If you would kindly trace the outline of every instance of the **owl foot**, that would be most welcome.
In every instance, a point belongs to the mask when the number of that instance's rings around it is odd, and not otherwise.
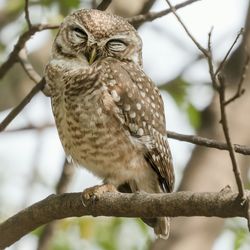
[[[84,207],[86,207],[87,204],[86,203],[90,201],[93,203],[94,203],[99,200],[99,199],[103,193],[110,192],[118,192],[114,185],[110,184],[104,184],[102,185],[97,185],[93,187],[88,188],[83,191],[81,195],[81,200]]]

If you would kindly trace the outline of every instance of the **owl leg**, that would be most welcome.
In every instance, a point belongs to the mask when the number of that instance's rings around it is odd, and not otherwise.
[[[108,184],[98,185],[88,188],[83,191],[81,197],[82,203],[85,207],[88,201],[94,202],[98,200],[101,196],[103,193],[110,192],[118,192],[114,185],[113,185],[109,183]]]

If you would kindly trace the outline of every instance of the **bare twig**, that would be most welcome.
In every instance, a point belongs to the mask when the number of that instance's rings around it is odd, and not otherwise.
[[[25,48],[23,48],[19,53],[19,59],[20,63],[24,70],[31,80],[37,83],[41,80],[41,76],[36,72],[31,64],[28,60],[28,58],[27,53]]]
[[[215,140],[195,135],[190,135],[182,134],[175,132],[171,131],[167,131],[168,135],[168,138],[180,141],[182,141],[194,144],[199,146],[203,146],[211,148],[213,148],[221,150],[229,150],[228,147],[227,143],[220,142]],[[43,124],[45,125],[38,126],[30,125],[14,129],[9,129],[4,131],[4,133],[23,132],[21,131],[30,130],[42,130],[55,127],[55,124]],[[245,155],[250,155],[250,147],[244,146],[246,145],[233,144],[233,145],[235,152]]]
[[[232,102],[243,95],[245,93],[245,89],[241,88],[243,87],[243,83],[245,79],[246,75],[246,72],[248,68],[249,64],[249,59],[250,59],[249,55],[247,55],[242,71],[241,76],[239,81],[237,90],[235,94],[224,103],[225,106]]]
[[[97,7],[98,10],[102,10],[103,11],[107,9],[110,4],[111,4],[112,0],[103,0]]]
[[[176,10],[174,6],[173,7],[169,0],[166,0],[167,4],[168,4],[171,11],[175,16],[185,31],[186,33],[196,46],[206,57],[209,57],[208,51],[197,41],[188,29],[182,20],[176,12]]]
[[[221,62],[218,67],[214,74],[215,76],[219,73],[221,72],[221,71],[224,67],[226,61],[231,53],[231,52],[238,40],[241,35],[243,35],[244,31],[244,30],[242,27],[241,29],[237,35],[229,49]]]
[[[216,76],[215,75],[214,71],[213,58],[212,47],[211,43],[212,37],[213,27],[212,27],[208,35],[208,46],[207,44],[208,50],[208,54],[207,59],[209,70],[210,77],[212,81],[213,88],[216,90],[218,90],[219,86],[218,80]]]
[[[21,101],[19,105],[12,109],[12,110],[7,116],[0,124],[0,132],[4,130],[15,117],[21,112],[24,107],[28,104],[35,94],[39,92],[39,90],[43,89],[43,88],[45,84],[45,80],[43,77],[40,82],[35,85],[25,98]]]
[[[225,108],[225,85],[224,78],[220,75],[215,75],[218,70],[215,72],[213,68],[213,59],[211,47],[211,38],[212,30],[209,34],[208,43],[208,49],[209,53],[207,59],[208,60],[210,76],[214,87],[218,92],[219,94],[220,101],[221,123],[226,141],[227,145],[228,145],[229,153],[233,168],[233,170],[235,177],[237,185],[239,191],[239,195],[243,202],[245,199],[244,188],[239,168],[236,159],[234,150],[233,145],[231,141],[228,125],[226,113]],[[230,47],[229,51],[224,58],[226,60],[230,53],[233,47],[236,43],[240,35],[238,34],[232,46]],[[221,65],[218,67],[223,68],[224,60],[223,60]]]
[[[29,12],[29,8],[28,10],[29,6],[29,0],[25,0],[25,9],[24,7],[25,11],[25,17],[28,27],[29,31],[31,29],[32,25],[30,19]]]
[[[227,118],[225,108],[225,103],[224,105],[225,99],[225,84],[224,79],[223,77],[219,75],[219,80],[220,86],[219,90],[220,104],[221,118],[221,122],[226,141],[229,149],[229,152],[233,168],[233,170],[238,188],[239,192],[239,197],[243,200],[247,199],[246,198],[244,192],[244,188],[240,172],[239,168],[237,164],[236,158],[233,146],[231,140],[229,131]]]
[[[135,26],[137,26],[142,23],[148,21],[152,21],[156,19],[164,16],[170,13],[171,13],[171,9],[167,9],[159,12],[149,12],[145,14],[143,14],[132,17],[127,18],[127,21],[134,25]],[[189,0],[182,3],[178,4],[174,6],[175,10],[182,8],[191,4],[198,1],[202,1],[200,0]]]
[[[40,131],[51,128],[55,127],[55,124],[51,123],[47,123],[49,124],[39,125],[41,126],[35,126],[31,124],[29,125],[17,128],[9,129],[2,131],[4,133],[22,132],[24,131],[31,130],[36,130]]]
[[[51,221],[68,217],[78,217],[86,215],[101,216],[135,217],[152,218],[162,216],[176,217],[179,216],[213,216],[225,218],[230,217],[247,217],[247,205],[241,206],[238,199],[238,193],[227,192],[211,193],[175,192],[177,193],[159,194],[137,193],[132,194],[116,193],[105,193],[95,202],[90,202],[84,207],[81,201],[81,193],[72,193],[57,195],[52,195],[41,201],[21,211],[4,222],[0,226],[0,250],[9,246],[18,240],[24,235],[38,227]],[[246,190],[247,197],[250,195]]]
[[[168,131],[168,138],[171,138],[176,140],[183,141],[202,146],[219,149],[222,150],[229,150],[227,143],[219,142],[215,140],[202,137],[194,135],[186,135],[178,133],[172,131]],[[237,144],[233,144],[234,150],[238,153],[240,153],[244,155],[250,155],[250,147],[245,146]]]
[[[18,41],[14,47],[7,60],[1,65],[0,70],[0,79],[4,76],[11,67],[17,62],[18,62],[18,55],[21,50],[25,45],[25,44],[30,38],[32,36],[37,32],[49,29],[54,29],[58,28],[58,25],[48,25],[50,24],[44,25],[40,24],[38,25],[33,25],[29,30],[25,32],[19,37]]]

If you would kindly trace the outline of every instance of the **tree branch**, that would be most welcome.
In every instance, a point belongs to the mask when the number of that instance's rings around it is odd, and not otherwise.
[[[232,144],[230,135],[229,130],[227,118],[225,107],[225,84],[224,79],[223,77],[219,75],[219,81],[220,85],[219,90],[220,108],[221,116],[221,123],[226,141],[229,149],[229,154],[231,159],[233,170],[239,193],[239,197],[243,200],[241,201],[246,201],[246,197],[245,197],[243,181],[242,180],[241,175],[237,162],[233,146]]]
[[[97,7],[98,10],[102,10],[103,11],[107,9],[110,4],[111,4],[112,0],[103,0]]]
[[[28,27],[29,31],[31,29],[32,25],[30,20],[29,11],[29,0],[25,0],[25,9],[24,7],[25,11],[25,17]]]
[[[44,87],[45,83],[45,79],[43,77],[40,82],[35,85],[27,95],[20,103],[19,105],[18,105],[14,108],[11,111],[6,117],[0,124],[0,132],[2,132],[11,122],[22,110],[31,100],[35,94],[36,94]]]
[[[215,76],[219,74],[217,73],[220,73],[224,67],[225,64],[228,58],[232,51],[232,50],[235,46],[235,45],[240,37],[242,34],[243,36],[244,30],[243,28],[242,28],[237,35],[234,40],[232,44],[228,50],[220,64],[216,70],[214,74],[215,74]]]
[[[19,55],[19,61],[23,69],[31,80],[35,82],[36,84],[41,80],[41,76],[35,71],[31,63],[29,62],[26,49],[24,48],[19,52],[18,57]]]
[[[182,192],[167,194],[158,194],[136,193],[132,194],[112,193],[106,193],[101,196],[98,201],[88,203],[86,207],[83,206],[81,200],[81,193],[69,193],[58,195],[52,195],[39,202],[36,203],[16,214],[4,222],[0,224],[0,249],[4,248],[11,245],[22,237],[36,228],[51,221],[68,217],[78,217],[87,215],[98,216],[140,217],[149,218],[163,216],[177,217],[178,216],[205,216],[209,217],[213,216],[225,218],[232,217],[247,217],[247,205],[241,206],[238,197],[238,193],[234,193],[226,191],[217,193],[211,192],[194,193],[192,192]],[[249,192],[245,192],[249,196]]]
[[[58,28],[58,25],[49,25],[51,24],[44,25],[40,24],[38,25],[34,25],[27,31],[22,34],[19,38],[13,50],[10,54],[7,60],[1,65],[0,70],[0,79],[4,76],[11,67],[17,62],[18,62],[18,55],[22,48],[23,49],[24,47],[26,42],[37,32],[44,30],[50,29],[54,29]]]
[[[168,138],[177,139],[175,140],[183,141],[202,146],[219,149],[222,150],[229,150],[227,143],[220,142],[216,140],[210,139],[195,135],[188,135],[177,133],[172,131],[168,131]],[[246,155],[250,155],[250,147],[245,146],[237,144],[233,144],[234,150],[238,153],[239,153]]]
[[[176,8],[173,6],[172,5],[169,0],[166,0],[167,3],[170,9],[170,10],[174,15],[185,31],[186,33],[196,46],[207,58],[208,56],[208,52],[205,48],[204,49],[201,45],[194,37],[188,29],[182,20],[176,12]]]
[[[139,15],[132,17],[127,18],[127,21],[133,25],[135,26],[139,26],[141,23],[155,20],[156,19],[164,16],[172,12],[172,11],[169,7],[168,9],[158,12],[147,12],[149,13]],[[182,8],[191,4],[198,1],[202,1],[200,0],[189,0],[182,3],[175,5],[174,7],[176,10]]]
[[[238,85],[236,93],[234,95],[224,102],[224,104],[225,106],[236,100],[236,99],[240,97],[245,93],[245,89],[243,88],[243,84],[246,76],[247,68],[248,70],[249,60],[250,58],[248,54],[246,57],[245,63],[244,63],[240,79],[238,83]]]

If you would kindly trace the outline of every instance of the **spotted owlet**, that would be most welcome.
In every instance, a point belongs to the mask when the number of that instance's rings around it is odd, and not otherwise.
[[[152,193],[169,192],[173,191],[174,177],[171,155],[167,140],[163,102],[159,91],[148,76],[144,72],[142,68],[142,42],[135,29],[124,19],[109,13],[96,10],[79,10],[65,18],[61,26],[53,44],[51,59],[45,70],[46,79],[45,94],[51,97],[53,111],[59,135],[66,153],[78,164],[83,166],[97,176],[103,179],[107,187],[112,185],[121,191],[130,192],[142,191]],[[161,237],[167,237],[169,232],[169,219],[164,217],[148,219],[142,219],[148,224],[153,227],[156,234]]]

